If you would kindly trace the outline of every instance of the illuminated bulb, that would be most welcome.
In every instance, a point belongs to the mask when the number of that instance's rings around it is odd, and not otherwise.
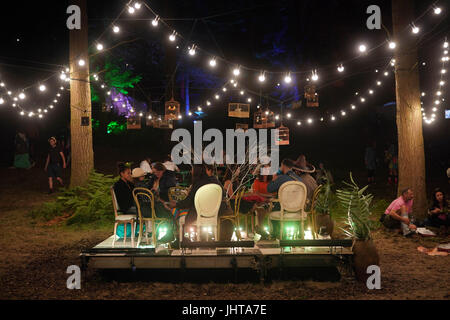
[[[371,95],[375,92],[373,90],[369,90],[369,94],[371,94]]]
[[[78,61],[78,65],[81,66],[85,66],[86,63],[85,60],[81,59]]]
[[[314,72],[313,73],[311,79],[314,81],[318,81],[319,77],[316,71]]]
[[[359,94],[359,92],[357,92],[356,91],[355,96],[358,96]]]
[[[240,91],[240,95],[244,95],[246,93],[244,91]]]
[[[442,69],[441,72],[442,74],[446,74],[447,70],[446,69]]]
[[[344,72],[344,70],[345,70],[343,65],[341,63],[340,67],[339,65],[337,69],[338,71],[339,72],[341,73]]]
[[[3,104],[5,103],[3,102],[5,102],[3,98],[0,98],[0,105]]]
[[[41,114],[40,113],[38,117],[40,118],[43,118],[43,115]]]
[[[346,112],[344,111],[341,112],[342,116],[346,116]]]
[[[236,80],[232,79],[231,78],[230,83],[234,84],[236,82],[234,81]]]
[[[217,63],[215,58],[214,58],[210,60],[209,65],[212,67],[216,67]]]
[[[279,116],[277,114],[275,118],[277,120],[279,120]]]
[[[44,113],[47,113],[49,111],[46,109],[44,109]]]
[[[139,2],[135,2],[134,6],[138,11],[141,7],[141,4]]]
[[[396,43],[392,41],[390,42],[389,43],[389,48],[393,50],[394,49],[396,48]]]
[[[412,25],[412,33],[414,34],[418,34],[420,31],[419,27],[418,27],[413,24]]]
[[[441,96],[442,94],[441,90],[440,92],[439,90],[436,94],[437,96]]]
[[[234,83],[233,86],[236,88],[238,85],[238,83]]]
[[[198,111],[202,111],[202,108],[200,107],[198,107]]]
[[[222,90],[224,91],[222,92],[227,92],[227,88],[224,87]]]
[[[192,116],[192,113],[190,111],[188,115],[191,116]]]
[[[422,94],[422,97],[426,96],[426,93],[424,92],[422,92],[421,96]]]
[[[291,114],[289,112],[287,115],[288,118],[291,118]]]
[[[440,103],[439,99],[438,101],[437,99],[435,102],[436,105],[439,105]]]
[[[377,81],[377,85],[380,86],[382,85],[382,82],[381,81]]]
[[[139,116],[142,117],[143,117],[143,113],[140,113]]]
[[[445,82],[444,81],[440,81],[439,85],[440,83],[440,86],[444,86],[445,84]]]
[[[24,93],[20,93],[19,96],[20,99],[23,100],[24,100],[26,96],[25,95]]]
[[[20,113],[21,116],[24,116],[25,113],[22,111]]]
[[[297,125],[300,126],[301,126],[301,122],[297,122]]]
[[[128,7],[128,11],[130,14],[134,14],[135,10],[136,9],[132,7]]]
[[[249,98],[246,100],[250,103],[253,101],[251,100],[253,99]]]
[[[308,123],[311,124],[313,123],[313,120],[312,119],[308,119]]]
[[[258,79],[260,82],[264,82],[266,79],[265,74],[266,73],[262,72],[259,77]]]
[[[434,112],[436,112],[438,110],[435,106],[432,110]]]
[[[331,118],[332,121],[335,121],[336,119],[333,115]]]
[[[291,84],[292,80],[290,73],[288,73],[285,77],[284,79],[285,83],[289,84],[290,82]]]
[[[189,55],[194,56],[196,53],[195,45],[193,45],[189,50]]]
[[[218,100],[220,99],[220,96],[219,95],[215,95],[215,99]]]
[[[169,36],[169,40],[172,42],[174,42],[176,39],[176,33],[174,30],[173,33]]]
[[[97,44],[97,49],[98,51],[102,51],[104,47],[102,47],[104,46],[100,43]]]
[[[63,73],[60,75],[60,79],[63,80],[67,79],[66,78],[66,74],[64,73]]]
[[[437,8],[434,8],[434,14],[439,15],[442,11],[443,10],[439,7],[435,7]]]
[[[42,92],[46,90],[46,86],[44,85],[40,85],[39,90]]]
[[[16,97],[13,98],[14,101],[18,101],[18,98]]]
[[[351,105],[352,110],[355,110],[356,108],[356,106],[355,105]]]
[[[120,32],[120,28],[118,26],[114,26],[113,28],[113,32],[115,33],[119,33]]]
[[[365,103],[364,102],[366,101],[365,98],[361,98],[361,102]]]
[[[385,71],[384,76],[388,76],[389,74],[390,73],[386,72]]]
[[[55,107],[52,105],[50,105],[49,108],[52,109]]]
[[[33,117],[34,115],[33,111],[32,113],[31,111],[28,115],[29,117]]]
[[[366,52],[367,48],[366,45],[363,44],[359,46],[359,51],[362,53]]]
[[[156,18],[151,21],[153,22],[151,22],[153,27],[157,27],[159,23],[158,18],[157,16]]]
[[[179,114],[178,119],[181,120],[182,118],[181,114],[180,116]]]
[[[239,76],[240,74],[240,69],[239,68],[235,68],[233,71],[233,73],[235,76]]]
[[[42,111],[43,110],[39,108],[38,111],[38,113],[41,113]]]
[[[7,92],[8,95],[12,95],[12,92],[10,91]]]
[[[58,97],[60,97],[62,95],[58,93],[57,96]]]
[[[211,102],[209,101],[206,102],[207,106],[211,106]]]

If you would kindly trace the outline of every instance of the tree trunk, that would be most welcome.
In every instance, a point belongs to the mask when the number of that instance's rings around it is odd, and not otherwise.
[[[421,218],[425,217],[427,205],[426,194],[425,161],[421,106],[420,96],[419,73],[418,69],[419,65],[416,41],[417,37],[405,31],[414,19],[414,3],[410,0],[393,0],[393,24],[394,38],[397,42],[397,47],[395,56],[396,62],[395,72],[396,80],[397,116],[399,164],[399,178],[398,193],[400,194],[403,189],[412,188],[415,194],[414,203],[414,216]]]
[[[70,73],[71,79],[70,83],[71,89],[71,151],[72,155],[71,178],[71,187],[85,185],[88,180],[90,172],[94,169],[94,160],[92,136],[92,125],[91,120],[92,116],[91,97],[89,78],[88,28],[86,0],[74,0],[72,3],[79,6],[81,10],[81,30],[70,30]],[[82,117],[88,117],[89,121],[88,126],[82,126]],[[85,65],[81,66],[77,63],[81,59],[85,60]]]

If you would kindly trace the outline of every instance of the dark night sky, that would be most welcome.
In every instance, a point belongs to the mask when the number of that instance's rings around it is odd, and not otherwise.
[[[193,18],[198,18],[191,40],[201,47],[219,56],[223,54],[227,59],[257,69],[263,68],[274,71],[303,70],[327,66],[321,75],[324,80],[320,83],[321,111],[338,112],[341,105],[347,105],[353,101],[353,93],[361,87],[366,88],[373,79],[367,72],[380,67],[390,59],[385,47],[349,65],[345,73],[352,76],[336,82],[336,63],[356,57],[357,44],[363,41],[370,47],[378,44],[386,39],[386,31],[371,31],[366,28],[366,8],[374,3],[381,7],[384,25],[391,30],[391,1],[339,0],[285,0],[277,1],[259,0],[229,1],[217,0],[155,0],[148,3],[182,34],[188,37],[194,22]],[[0,15],[0,81],[5,81],[11,89],[27,86],[49,76],[68,62],[68,31],[66,27],[66,9],[71,1],[26,1],[4,3]],[[438,66],[435,62],[438,49],[449,30],[449,19],[426,17],[424,27],[438,26],[421,46],[420,53],[421,60],[428,61],[435,60],[421,73],[422,91],[435,90]],[[139,54],[128,55],[128,48],[119,48],[113,53],[126,59],[132,69],[143,76],[141,88],[154,99],[164,95],[166,85],[164,72],[140,58]],[[127,1],[109,0],[88,0],[89,30],[90,40],[95,39],[118,14]],[[363,130],[365,138],[375,134],[370,128],[370,115],[378,112],[383,105],[396,99],[392,85],[384,90],[364,111],[335,126],[347,131]],[[135,45],[150,48],[154,45],[159,46],[166,41],[167,34],[153,31],[146,21],[130,21],[126,19],[118,22],[123,30],[121,39],[141,38]],[[19,126],[29,126],[34,120],[20,119],[10,106],[1,106],[0,111],[0,124],[2,128],[2,143],[9,145],[15,129]],[[40,126],[42,132],[51,133],[68,122],[68,99]],[[448,123],[441,120],[441,124],[424,130],[426,138],[433,140],[448,139]],[[301,137],[308,136],[324,137],[340,134],[337,128],[316,128],[298,133]],[[192,91],[193,99],[192,104],[199,104],[214,93],[210,88],[200,88]],[[251,90],[259,91],[259,87],[254,78],[254,73],[248,74],[240,81]],[[195,63],[182,61],[181,68],[204,68],[206,57],[200,55]],[[223,83],[229,79],[229,69],[222,67],[213,74]],[[428,8],[433,1],[416,1],[417,16]],[[378,116],[388,118],[390,126],[394,125],[394,110]],[[30,107],[43,102],[32,95],[26,100]],[[105,39],[105,45],[117,43],[117,39],[109,32]],[[149,12],[141,8],[139,18],[149,18]],[[314,115],[313,111],[302,110],[298,117]],[[276,79],[269,79],[272,86],[280,81],[281,75]],[[305,83],[303,76],[298,88],[301,92]],[[214,112],[207,118],[222,117],[219,113]],[[268,86],[263,88],[266,93],[270,91]],[[126,12],[123,18],[130,18]]]

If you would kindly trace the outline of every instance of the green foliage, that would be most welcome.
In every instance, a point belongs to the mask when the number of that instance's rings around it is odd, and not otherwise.
[[[126,131],[127,129],[127,124],[125,123],[121,124],[115,121],[111,121],[107,126],[107,133],[109,134],[118,135]]]
[[[105,65],[105,69],[104,78],[106,83],[111,87],[113,87],[123,94],[127,95],[128,93],[127,88],[134,88],[134,85],[138,83],[142,80],[142,76],[133,76],[131,70],[122,71],[118,64],[108,61]]]
[[[77,187],[69,189],[64,189],[59,197],[53,202],[46,203],[40,208],[32,212],[33,218],[41,218],[48,221],[56,217],[69,213],[71,216],[66,222],[67,225],[80,225],[98,222],[114,222],[114,214],[110,192],[110,187],[114,184],[117,179],[113,177],[94,172],[92,172],[87,185],[83,187]]]
[[[317,197],[314,208],[315,208],[315,211],[319,214],[329,214],[331,218],[331,210],[330,210],[335,204],[335,199],[331,190],[331,184],[329,180],[326,180],[326,183],[323,185],[321,190]]]
[[[342,207],[346,209],[347,213],[347,217],[346,221],[347,229],[342,229],[347,236],[361,240],[369,240],[371,237],[371,230],[370,228],[371,222],[369,218],[371,214],[370,207],[373,197],[371,194],[363,194],[368,190],[368,186],[361,189],[354,180],[351,172],[350,177],[351,183],[344,182],[347,188],[337,191],[337,197]]]

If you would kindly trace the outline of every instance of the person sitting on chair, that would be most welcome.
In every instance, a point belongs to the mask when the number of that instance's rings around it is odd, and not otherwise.
[[[404,236],[408,236],[414,233],[417,228],[414,224],[411,223],[411,216],[413,205],[413,199],[414,195],[412,190],[409,188],[403,191],[401,196],[392,202],[386,210],[384,215],[382,216],[381,221],[386,228],[391,229],[398,229],[402,231]]]
[[[131,169],[123,163],[118,163],[118,170],[120,177],[119,181],[116,182],[113,188],[115,193],[120,212],[124,214],[137,214],[137,209],[134,200],[132,192],[135,187],[134,187]]]

